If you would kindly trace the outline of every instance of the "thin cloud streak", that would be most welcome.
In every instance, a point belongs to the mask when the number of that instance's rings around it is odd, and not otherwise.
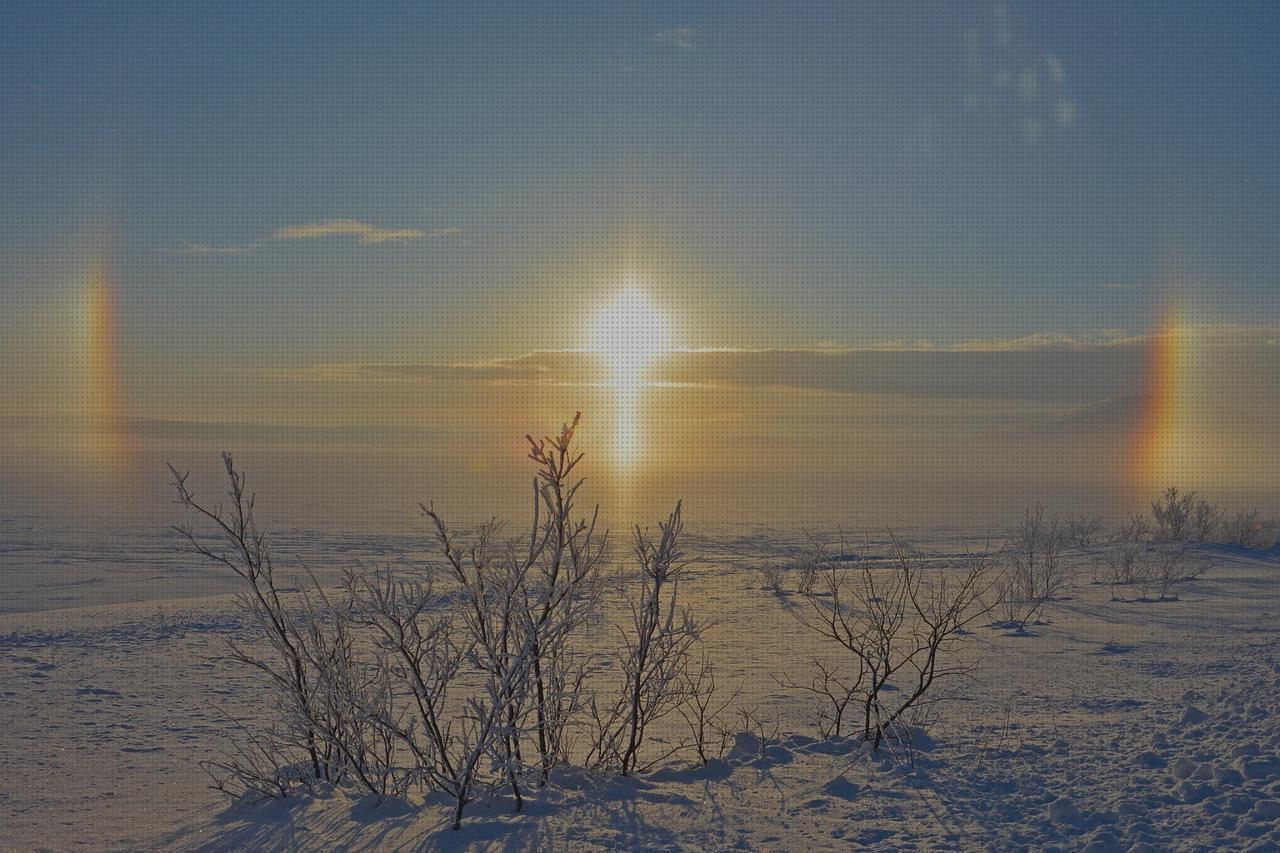
[[[358,238],[358,242],[363,245],[376,245],[396,241],[417,239],[425,236],[425,232],[418,228],[396,229],[379,228],[356,219],[338,219],[320,222],[289,226],[280,229],[273,235],[272,240],[287,240],[337,236],[353,236]]]
[[[696,40],[697,32],[690,27],[677,27],[667,30],[661,31],[655,34],[655,40],[683,50],[691,50],[697,47]]]
[[[196,243],[191,243],[179,249],[165,249],[161,251],[171,254],[194,256],[207,255],[239,255],[252,251],[262,244],[254,243],[243,245],[235,245],[219,246]]]
[[[215,245],[204,243],[189,243],[181,248],[160,250],[170,254],[193,256],[222,255],[226,256],[247,254],[270,242],[277,242],[334,237],[355,237],[360,245],[371,246],[418,239],[433,239],[459,236],[462,232],[458,226],[449,226],[428,231],[417,228],[380,228],[359,220],[348,218],[286,226],[279,229],[267,239],[239,245]]]

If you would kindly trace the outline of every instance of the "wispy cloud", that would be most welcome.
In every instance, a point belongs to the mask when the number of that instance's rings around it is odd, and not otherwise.
[[[393,242],[410,240],[454,237],[462,233],[459,227],[451,226],[430,230],[415,228],[381,228],[359,220],[347,218],[280,227],[270,238],[245,244],[231,245],[216,245],[204,243],[189,243],[180,248],[160,250],[167,253],[192,256],[213,255],[241,255],[259,248],[268,242],[335,237],[355,237],[360,245],[381,245]]]
[[[167,249],[163,251],[173,254],[188,255],[237,255],[246,253],[258,247],[261,243],[254,243],[242,245],[230,245],[220,246],[197,243],[190,243],[178,249]]]
[[[1012,338],[975,338],[952,343],[941,343],[926,339],[884,341],[862,346],[847,346],[826,339],[807,347],[783,350],[751,350],[755,352],[802,352],[841,355],[863,352],[885,353],[890,352],[913,353],[925,352],[946,353],[990,353],[1081,350],[1137,345],[1145,340],[1144,336],[1131,334],[1127,329],[1111,328],[1075,334],[1039,332]]]
[[[695,39],[698,33],[690,27],[676,27],[668,30],[661,31],[655,34],[655,40],[681,49],[688,50],[694,49],[697,45]]]
[[[338,236],[354,236],[363,245],[376,245],[396,241],[417,239],[426,236],[426,232],[418,228],[395,229],[380,228],[355,219],[337,219],[320,222],[289,226],[277,230],[271,239],[280,240],[305,239]]]
[[[376,382],[380,383],[462,381],[505,382],[533,382],[548,376],[552,369],[546,361],[554,362],[558,368],[566,368],[565,358],[572,359],[574,355],[558,352],[535,352],[516,359],[500,359],[470,363],[323,363],[283,373],[284,378],[310,382]],[[589,364],[596,358],[578,354],[577,368]]]
[[[1142,337],[1125,335],[1122,330],[1108,329],[1101,335],[1072,335],[1048,332],[1035,333],[1017,338],[1005,339],[976,339],[963,342],[945,349],[958,352],[1020,352],[1054,350],[1089,350],[1107,347],[1132,346],[1141,343]]]

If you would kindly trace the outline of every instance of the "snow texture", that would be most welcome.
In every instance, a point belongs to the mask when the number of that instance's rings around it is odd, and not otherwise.
[[[679,758],[635,780],[561,769],[547,788],[531,792],[523,814],[514,814],[507,796],[475,803],[461,832],[450,831],[448,803],[435,799],[374,803],[350,790],[314,789],[310,794],[256,805],[228,802],[210,787],[197,762],[215,756],[229,728],[221,711],[254,721],[266,711],[259,679],[219,657],[223,640],[243,632],[228,587],[200,566],[187,569],[147,538],[109,543],[96,561],[89,546],[59,546],[60,536],[15,531],[0,563],[12,590],[0,619],[0,794],[6,848],[311,849],[824,849],[902,848],[1152,850],[1170,848],[1280,849],[1280,563],[1276,553],[1200,546],[1213,569],[1169,601],[1118,601],[1080,570],[1068,594],[1022,635],[981,626],[967,639],[980,665],[974,682],[950,686],[954,698],[916,739],[915,758],[891,747],[878,754],[856,739],[817,740],[811,699],[780,687],[773,675],[802,673],[803,662],[827,651],[786,612],[801,600],[760,590],[758,567],[793,554],[799,545],[784,534],[700,539],[681,596],[714,627],[704,638],[727,683],[744,688],[737,704],[770,724],[764,733],[741,732],[723,757],[697,767]],[[296,534],[299,549],[334,557],[312,562],[320,574],[346,560],[414,549],[409,541],[362,552],[357,542]],[[955,553],[955,540],[918,541],[925,554]],[[614,637],[603,625],[593,638],[604,656]]]

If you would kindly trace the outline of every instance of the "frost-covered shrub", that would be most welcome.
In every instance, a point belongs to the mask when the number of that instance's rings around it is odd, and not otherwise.
[[[222,459],[229,486],[230,503],[202,504],[188,484],[189,475],[170,468],[179,504],[205,522],[210,532],[199,535],[192,526],[174,526],[181,537],[180,549],[220,564],[243,581],[238,604],[251,633],[249,645],[231,640],[227,658],[261,673],[271,688],[273,724],[257,730],[231,719],[239,734],[232,737],[225,757],[202,763],[217,788],[231,796],[254,799],[287,797],[297,785],[319,781],[340,782],[368,757],[366,746],[369,733],[363,719],[345,713],[344,703],[357,692],[340,608],[327,603],[321,608],[277,580],[269,536],[257,526],[255,496],[247,490],[245,475],[236,469],[232,456],[224,452]]]
[[[1275,519],[1262,519],[1258,511],[1254,510],[1247,512],[1241,511],[1230,517],[1224,517],[1221,527],[1221,535],[1225,542],[1245,547],[1263,547],[1275,539],[1278,524]]]
[[[1150,597],[1153,592],[1157,599],[1163,601],[1177,598],[1172,592],[1176,586],[1201,577],[1208,568],[1184,542],[1154,547],[1149,553],[1145,571],[1141,580],[1144,597]]]
[[[640,757],[651,725],[675,712],[704,717],[695,733],[699,754],[705,754],[709,707],[715,689],[714,678],[704,658],[702,670],[693,672],[693,653],[698,644],[703,627],[678,600],[678,580],[687,564],[680,543],[683,525],[681,504],[677,505],[667,520],[660,524],[657,536],[636,527],[634,553],[640,568],[629,596],[631,624],[619,627],[624,645],[614,657],[623,679],[611,701],[592,701],[593,735],[588,761],[593,767],[617,771],[626,777],[652,765]]]
[[[992,587],[993,557],[985,553],[966,556],[946,566],[930,566],[894,536],[892,561],[887,566],[831,560],[820,561],[813,590],[805,596],[807,607],[791,611],[802,624],[831,641],[842,653],[837,664],[814,659],[818,675],[806,683],[784,677],[780,683],[822,698],[823,709],[819,717],[819,732],[825,737],[840,736],[847,726],[879,749],[884,737],[937,699],[932,689],[940,682],[967,674],[972,668],[960,655],[967,626],[991,611],[985,600]]]
[[[1194,492],[1182,494],[1177,487],[1169,486],[1159,500],[1152,502],[1151,510],[1160,539],[1168,541],[1181,541],[1186,539],[1190,533],[1196,497]]]
[[[1144,515],[1134,514],[1116,530],[1113,541],[1117,543],[1131,543],[1144,542],[1150,539],[1152,532],[1150,520]]]
[[[1012,533],[1005,547],[1008,568],[997,585],[999,607],[1003,618],[996,626],[1023,632],[1027,624],[1042,618],[1049,603],[1063,594],[1072,581],[1072,571],[1064,555],[1067,537],[1057,518],[1046,518],[1044,508],[1037,506],[1025,509],[1022,520]]]
[[[1080,515],[1068,517],[1066,524],[1067,528],[1067,537],[1071,545],[1080,548],[1091,547],[1097,539],[1102,529],[1102,520],[1097,517],[1088,517]]]
[[[1110,585],[1113,601],[1125,600],[1124,588],[1134,591],[1128,598],[1147,601],[1176,600],[1175,588],[1179,585],[1201,577],[1209,567],[1185,541],[1142,546],[1136,543],[1123,543],[1110,550],[1102,564],[1098,581]]]
[[[1170,486],[1158,500],[1152,503],[1152,515],[1156,523],[1158,538],[1165,541],[1210,541],[1223,520],[1223,513],[1217,506],[1199,498],[1195,490],[1183,493],[1176,487]]]
[[[1101,569],[1096,580],[1110,586],[1113,599],[1119,598],[1118,587],[1136,584],[1144,572],[1143,557],[1146,546],[1141,543],[1132,541],[1122,541],[1110,549],[1102,558]]]
[[[766,591],[776,594],[782,594],[785,575],[785,569],[781,565],[770,563],[761,566],[759,569],[762,587],[760,587]]]

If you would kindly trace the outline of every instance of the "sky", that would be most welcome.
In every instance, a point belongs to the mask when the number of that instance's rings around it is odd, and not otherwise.
[[[0,355],[7,362],[0,400],[12,417],[84,413],[84,360],[106,361],[110,406],[120,417],[172,421],[310,425],[440,423],[446,450],[480,426],[564,417],[457,376],[411,391],[352,387],[360,365],[458,365],[589,346],[591,322],[625,283],[638,283],[667,322],[675,349],[811,350],[1131,347],[1135,361],[1176,300],[1179,321],[1273,351],[1280,187],[1276,139],[1280,113],[1280,14],[1269,3],[541,3],[219,4],[10,2],[0,10]],[[1237,425],[1255,413],[1257,372],[1232,373]],[[1142,394],[1140,366],[1130,384],[1082,401],[1059,396],[1058,408]],[[780,403],[768,397],[715,410],[766,420]],[[778,369],[736,366],[734,384],[757,388]],[[107,321],[83,317],[86,292]]]

